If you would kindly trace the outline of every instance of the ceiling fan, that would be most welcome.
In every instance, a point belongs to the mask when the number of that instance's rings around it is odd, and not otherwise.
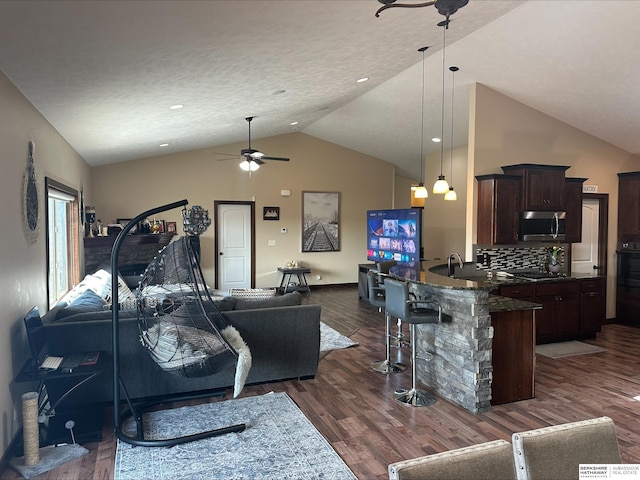
[[[248,123],[248,148],[244,149],[241,149],[240,155],[243,160],[240,164],[240,168],[250,173],[260,168],[260,165],[264,164],[264,161],[270,160],[279,161],[290,161],[290,159],[285,157],[281,157],[267,156],[263,153],[255,149],[251,148],[251,123],[254,117],[246,117],[245,119]]]
[[[467,5],[469,0],[434,0],[421,3],[397,4],[394,2],[397,0],[379,0],[377,1],[384,5],[376,11],[375,16],[378,18],[381,12],[389,8],[399,7],[406,8],[416,8],[434,5],[441,15],[445,16],[444,26],[448,26],[450,16],[454,14],[458,9]]]

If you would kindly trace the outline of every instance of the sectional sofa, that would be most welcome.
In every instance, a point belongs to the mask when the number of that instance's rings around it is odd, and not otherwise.
[[[320,305],[301,305],[301,295],[295,292],[260,300],[226,297],[216,302],[220,311],[238,331],[250,349],[253,362],[245,384],[252,384],[285,380],[313,378],[317,372],[320,340]],[[99,377],[76,391],[65,400],[65,405],[75,405],[112,402],[113,396],[112,339],[112,313],[109,306],[110,274],[101,268],[96,274],[89,275],[57,306],[42,317],[50,354],[60,355],[76,351],[101,350],[106,358],[102,363],[106,366]],[[119,278],[119,297],[122,307],[119,314],[120,377],[131,400],[157,400],[179,394],[207,394],[229,389],[234,385],[234,368],[229,368],[206,377],[188,378],[163,371],[154,361],[139,340],[137,313],[130,301],[133,297],[123,280]],[[66,385],[59,385],[62,392]]]

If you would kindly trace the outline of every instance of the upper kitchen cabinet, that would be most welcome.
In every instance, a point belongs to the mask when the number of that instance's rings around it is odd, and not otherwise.
[[[582,232],[582,194],[583,184],[588,178],[565,178],[565,191],[564,196],[566,216],[565,223],[565,242],[570,243],[580,243]]]
[[[627,173],[618,173],[619,180],[618,203],[618,243],[633,242],[640,242],[640,172],[629,172]]]
[[[565,172],[570,166],[545,165],[531,164],[516,164],[518,165],[503,166],[502,169],[505,174],[522,176],[522,201],[519,210],[530,211],[565,211]]]
[[[521,176],[490,174],[476,177],[478,185],[477,243],[490,245],[513,244],[518,242],[518,231],[521,196]]]

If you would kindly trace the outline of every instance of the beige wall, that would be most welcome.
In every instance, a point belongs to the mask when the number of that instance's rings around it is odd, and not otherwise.
[[[502,173],[501,166],[514,164],[529,163],[572,166],[565,174],[570,177],[585,177],[590,179],[585,183],[598,186],[598,193],[609,194],[608,267],[607,292],[607,318],[615,318],[615,253],[617,233],[618,189],[618,172],[635,171],[640,170],[640,158],[613,146],[575,128],[516,101],[480,84],[472,85],[469,149],[469,163],[473,176],[494,173]],[[472,215],[467,217],[467,253],[474,240],[477,195],[475,179],[470,178],[468,184],[473,190],[469,204],[472,209]]]
[[[47,312],[46,285],[46,254],[44,226],[44,177],[48,176],[79,190],[84,180],[85,192],[90,195],[90,172],[88,166],[4,75],[0,73],[0,135],[2,174],[0,178],[0,188],[2,247],[0,258],[0,303],[2,307],[2,317],[0,321],[0,363],[4,368],[0,369],[0,399],[1,431],[0,444],[3,453],[20,425],[20,397],[22,393],[34,389],[36,385],[13,383],[13,378],[29,355],[22,317],[35,305],[43,312]],[[29,141],[36,143],[35,159],[41,215],[40,222],[41,228],[38,241],[34,244],[27,241],[22,227],[22,192],[23,176],[27,163]]]
[[[238,144],[149,158],[94,168],[93,177],[97,217],[104,222],[111,222],[117,218],[131,218],[148,209],[186,198],[192,204],[201,205],[208,210],[212,218],[214,200],[256,200],[256,287],[278,286],[280,279],[277,269],[289,260],[296,260],[311,268],[310,285],[357,282],[357,263],[366,262],[366,209],[392,208],[394,177],[394,169],[391,164],[300,133],[254,140],[252,146],[273,155],[291,157],[291,162],[268,162],[250,176],[239,168],[237,160],[219,161],[214,152],[239,152],[246,144]],[[339,252],[301,253],[301,191],[319,191],[340,192],[340,234],[341,248]],[[214,286],[214,230],[212,226],[202,237],[202,265],[206,280]],[[262,221],[263,206],[280,206],[280,221]],[[166,213],[163,219],[180,222],[180,210]],[[284,189],[291,191],[291,197],[281,197],[280,192]],[[287,234],[280,234],[281,227],[289,229]],[[268,240],[275,240],[276,246],[268,246]]]

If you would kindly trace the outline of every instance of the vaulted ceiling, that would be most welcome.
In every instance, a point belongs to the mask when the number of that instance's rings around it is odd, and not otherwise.
[[[472,0],[452,16],[449,30],[436,26],[443,18],[434,7],[387,9],[377,18],[373,15],[381,5],[374,0],[111,1],[4,1],[0,2],[0,69],[92,166],[161,154],[247,141],[247,116],[254,116],[251,135],[257,148],[261,137],[299,131],[395,163],[402,175],[418,177],[420,168],[422,57],[417,48],[430,46],[425,55],[425,151],[439,150],[430,137],[440,136],[443,83],[445,92],[445,144],[450,144],[450,94],[453,83],[450,64],[461,68],[456,75],[454,145],[467,143],[468,87],[476,81],[631,153],[640,154],[640,52],[640,1],[590,0]],[[443,40],[447,42],[444,80],[442,50]],[[169,109],[179,103],[185,108]]]

